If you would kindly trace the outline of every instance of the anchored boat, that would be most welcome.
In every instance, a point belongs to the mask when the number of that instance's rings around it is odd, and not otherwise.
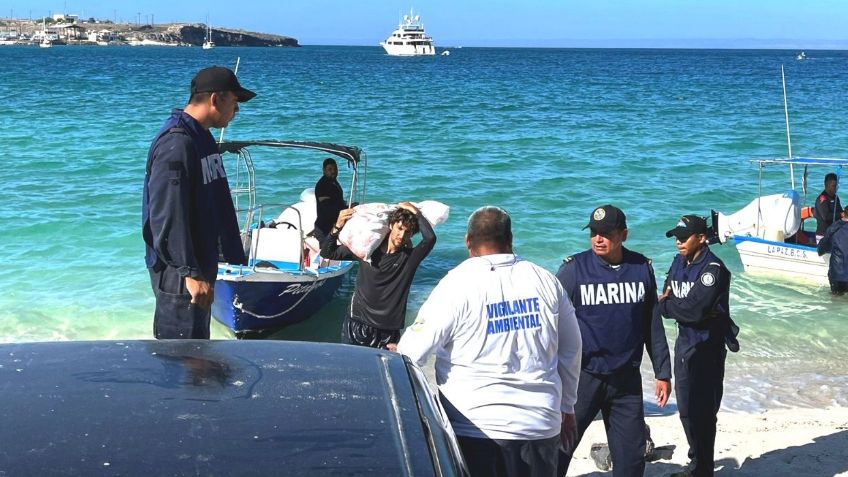
[[[848,159],[834,158],[806,158],[793,156],[790,131],[785,81],[782,68],[782,73],[788,154],[788,158],[753,160],[759,166],[758,197],[731,216],[712,211],[713,229],[717,235],[715,239],[723,243],[732,238],[745,271],[797,279],[823,285],[828,285],[829,253],[819,257],[817,252],[815,233],[806,231],[804,225],[805,220],[812,217],[811,207],[805,205],[808,169],[812,167],[827,168],[828,172],[835,171],[839,180],[843,166],[848,165]],[[778,166],[789,172],[791,189],[783,193],[763,195],[762,188],[764,170],[769,166]],[[801,194],[796,188],[795,168],[803,166]]]
[[[765,195],[761,194],[744,208],[729,216],[713,211],[713,223],[720,242],[733,239],[745,271],[800,279],[817,284],[828,285],[829,253],[819,257],[816,248],[815,232],[805,230],[805,220],[811,216],[810,207],[805,207],[803,195],[795,190],[793,179],[792,189],[784,193]],[[848,159],[830,158],[793,158],[756,160],[760,170],[759,179],[761,192],[763,172],[767,166],[779,166],[788,167],[794,179],[794,168],[804,166],[804,178],[806,182],[806,169],[810,167],[822,167],[841,175],[842,168],[848,164]],[[803,192],[807,189],[804,183]]]
[[[365,199],[365,181],[360,182],[360,168],[364,174],[367,162],[364,152],[358,147],[325,143],[269,140],[265,141],[226,141],[219,144],[221,154],[235,155],[236,168],[230,175],[233,195],[237,211],[242,215],[239,219],[248,260],[248,265],[219,263],[212,314],[214,318],[239,335],[251,332],[271,331],[309,318],[329,302],[354,263],[349,261],[331,261],[320,258],[318,242],[309,236],[317,216],[312,186],[320,175],[322,160],[329,154],[341,159],[347,164],[350,175],[348,204]],[[314,162],[316,175],[302,183],[310,188],[301,193],[298,201],[285,204],[256,204],[256,176],[251,152],[257,150],[268,152],[292,152],[286,160]],[[293,188],[294,195],[301,189]],[[296,177],[289,182],[296,183]]]
[[[388,55],[395,56],[430,56],[435,55],[435,50],[433,39],[426,35],[423,24],[420,21],[420,16],[415,14],[410,10],[410,15],[404,15],[402,20],[398,27],[385,41],[380,43]]]

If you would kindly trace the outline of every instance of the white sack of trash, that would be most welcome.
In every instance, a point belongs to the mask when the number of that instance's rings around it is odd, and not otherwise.
[[[372,253],[381,243],[389,233],[388,216],[398,206],[379,203],[358,204],[354,209],[354,214],[343,227],[339,235],[339,242],[348,247],[352,253],[363,260],[368,261]],[[449,216],[449,207],[441,202],[431,200],[427,200],[413,204],[428,221],[434,227],[446,221]]]

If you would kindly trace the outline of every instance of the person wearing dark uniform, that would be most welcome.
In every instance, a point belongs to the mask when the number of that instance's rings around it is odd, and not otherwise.
[[[848,289],[848,206],[841,212],[841,220],[838,220],[827,229],[822,239],[818,244],[817,250],[819,255],[830,253],[830,258],[828,272],[828,278],[830,283],[831,291],[834,295],[844,295]]]
[[[666,233],[666,237],[675,237],[679,253],[672,262],[659,301],[659,311],[662,316],[676,320],[678,330],[674,358],[675,389],[680,417],[688,441],[690,462],[688,472],[695,476],[712,476],[714,472],[714,453],[717,417],[723,393],[723,382],[727,350],[738,351],[739,347],[736,337],[738,329],[729,314],[729,297],[731,274],[724,264],[708,247],[706,220],[694,215],[685,215],[677,225]]]
[[[575,413],[577,421],[578,443],[586,429],[600,411],[603,417],[615,476],[642,476],[645,466],[646,433],[640,364],[646,347],[651,359],[656,379],[655,392],[658,406],[665,407],[670,393],[671,370],[668,345],[661,319],[654,311],[657,299],[655,275],[649,259],[622,246],[628,235],[625,213],[611,205],[605,205],[594,210],[586,227],[590,229],[591,249],[567,258],[556,274],[575,308],[582,339],[582,359]],[[569,451],[560,453],[559,476],[567,472],[576,445]]]
[[[817,222],[816,233],[817,242],[824,236],[826,230],[838,219],[842,208],[839,198],[836,194],[838,185],[838,179],[836,173],[828,173],[824,179],[825,188],[817,198],[815,202],[814,211],[814,216]]]
[[[316,205],[316,219],[314,225],[314,229],[312,234],[320,243],[329,232],[338,217],[340,211],[347,208],[347,204],[344,200],[342,187],[337,180],[338,172],[338,167],[336,161],[332,158],[326,158],[323,163],[323,174],[316,184],[314,190]]]
[[[344,321],[341,338],[342,343],[394,350],[400,338],[400,330],[404,327],[409,293],[416,270],[435,245],[436,236],[429,221],[410,202],[403,202],[388,216],[389,234],[372,254],[369,262],[361,260],[346,246],[339,244],[337,240],[340,231],[353,214],[353,209],[342,209],[335,225],[321,244],[321,256],[330,260],[359,260],[360,265],[350,307]],[[410,239],[420,229],[422,240],[413,247]]]
[[[256,94],[242,87],[231,70],[221,67],[211,67],[199,71],[192,81],[189,103],[184,110],[175,109],[155,138],[149,150],[143,192],[142,232],[146,247],[146,261],[156,302],[154,317],[154,336],[159,339],[197,338],[208,339],[210,335],[210,318],[219,258],[229,263],[244,264],[246,260],[226,173],[217,145],[208,128],[225,128],[239,110],[238,104],[252,99]]]

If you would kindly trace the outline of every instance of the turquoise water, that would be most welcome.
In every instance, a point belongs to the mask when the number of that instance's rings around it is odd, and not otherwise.
[[[462,240],[466,216],[480,205],[496,204],[512,212],[517,252],[555,272],[563,257],[588,247],[588,234],[581,230],[593,208],[610,201],[627,211],[630,230],[629,247],[652,257],[661,281],[677,250],[663,234],[684,213],[734,212],[757,194],[757,172],[748,159],[786,155],[780,65],[786,66],[794,152],[801,155],[844,156],[848,123],[848,52],[809,51],[809,61],[797,62],[790,51],[491,49],[466,47],[436,58],[389,58],[376,47],[307,47],[296,49],[73,47],[0,47],[3,74],[0,89],[0,139],[4,152],[0,198],[0,250],[4,272],[0,276],[0,342],[151,337],[152,305],[139,230],[141,191],[147,146],[172,107],[182,107],[193,72],[211,64],[233,65],[241,56],[241,81],[260,95],[245,106],[226,133],[228,139],[289,139],[329,141],[362,146],[369,154],[369,200],[385,202],[434,199],[452,206],[451,219],[437,230],[440,241],[417,275],[410,301],[409,321],[438,280],[466,256]],[[734,273],[731,307],[741,331],[742,352],[729,357],[724,405],[733,410],[786,406],[848,405],[846,299],[835,299],[823,288],[744,275],[735,249],[727,245],[715,248]],[[259,202],[287,202],[316,181],[321,172],[254,157],[259,173]],[[274,337],[337,339],[339,318],[352,289],[350,283],[315,321]],[[765,189],[780,193],[789,183],[783,171],[766,176]],[[811,171],[811,195],[819,191],[824,171]],[[213,337],[228,338],[225,330],[215,327]]]

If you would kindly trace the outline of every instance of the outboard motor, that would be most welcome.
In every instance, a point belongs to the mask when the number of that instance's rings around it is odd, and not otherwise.
[[[726,216],[719,212],[713,212],[713,227],[716,238],[722,244],[734,235],[746,235],[781,242],[787,237],[794,235],[801,227],[801,199],[797,192],[791,190],[785,193],[763,196],[752,201],[744,208],[731,215]]]
[[[707,229],[707,243],[710,244],[723,243],[720,239],[718,232],[719,213],[713,209],[710,214],[711,220],[710,224]]]

